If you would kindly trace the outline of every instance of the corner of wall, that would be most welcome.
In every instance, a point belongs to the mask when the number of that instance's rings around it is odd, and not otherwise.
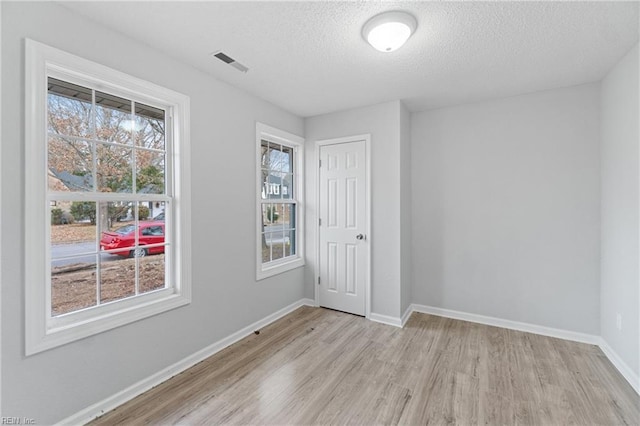
[[[618,371],[631,386],[636,393],[640,395],[640,375],[634,372],[633,370],[608,343],[604,338],[600,337],[599,340],[598,345],[604,354]]]
[[[639,120],[639,46],[637,43],[612,69],[601,82],[600,99],[601,110],[600,149],[601,169],[600,184],[600,332],[603,342],[602,349],[627,379],[636,383],[640,374],[640,290],[637,285],[640,280],[640,226],[639,222],[640,212],[640,156],[639,141],[640,137]]]

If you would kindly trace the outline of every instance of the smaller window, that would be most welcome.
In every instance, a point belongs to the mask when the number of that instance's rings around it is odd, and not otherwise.
[[[303,220],[302,189],[304,140],[298,136],[258,123],[256,135],[257,157],[257,234],[256,245],[257,279],[265,278],[304,265],[303,242]]]

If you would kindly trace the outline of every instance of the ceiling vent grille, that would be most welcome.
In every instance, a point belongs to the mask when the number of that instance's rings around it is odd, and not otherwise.
[[[238,62],[234,59],[223,52],[221,51],[213,53],[213,56],[217,58],[223,62],[231,66],[244,73],[248,72],[248,67]]]

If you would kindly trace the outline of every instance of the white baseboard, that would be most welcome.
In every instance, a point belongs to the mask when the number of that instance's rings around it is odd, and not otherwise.
[[[600,338],[599,336],[559,329],[531,324],[481,315],[434,307],[414,304],[413,311],[444,317],[466,321],[488,325],[552,337],[589,344],[598,345]]]
[[[590,344],[599,346],[602,351],[609,360],[628,382],[636,392],[640,395],[640,378],[619,356],[608,344],[602,337],[593,335],[548,327],[497,318],[475,314],[439,308],[423,305],[413,304],[411,307],[411,312],[417,312],[466,321],[536,334],[577,342]]]
[[[393,326],[398,327],[403,327],[403,323],[401,318],[384,315],[381,314],[371,313],[369,317],[369,320],[376,322]]]
[[[409,318],[413,312],[414,310],[414,305],[410,304],[402,316],[401,321],[401,327],[404,327]]]
[[[90,406],[59,422],[58,425],[72,425],[85,424],[99,416],[119,406],[189,368],[225,348],[251,334],[256,330],[262,328],[297,309],[302,306],[315,306],[315,301],[311,299],[302,299],[228,336],[166,368],[99,402]]]
[[[610,346],[602,337],[598,345],[602,351],[609,360],[627,381],[635,391],[637,393],[640,395],[640,378],[620,357]]]

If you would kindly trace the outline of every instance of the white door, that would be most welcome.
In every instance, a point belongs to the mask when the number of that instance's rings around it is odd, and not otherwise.
[[[366,142],[364,140],[337,144],[320,146],[319,194],[319,305],[359,315],[365,315],[365,299],[368,264],[369,240],[367,234]]]

